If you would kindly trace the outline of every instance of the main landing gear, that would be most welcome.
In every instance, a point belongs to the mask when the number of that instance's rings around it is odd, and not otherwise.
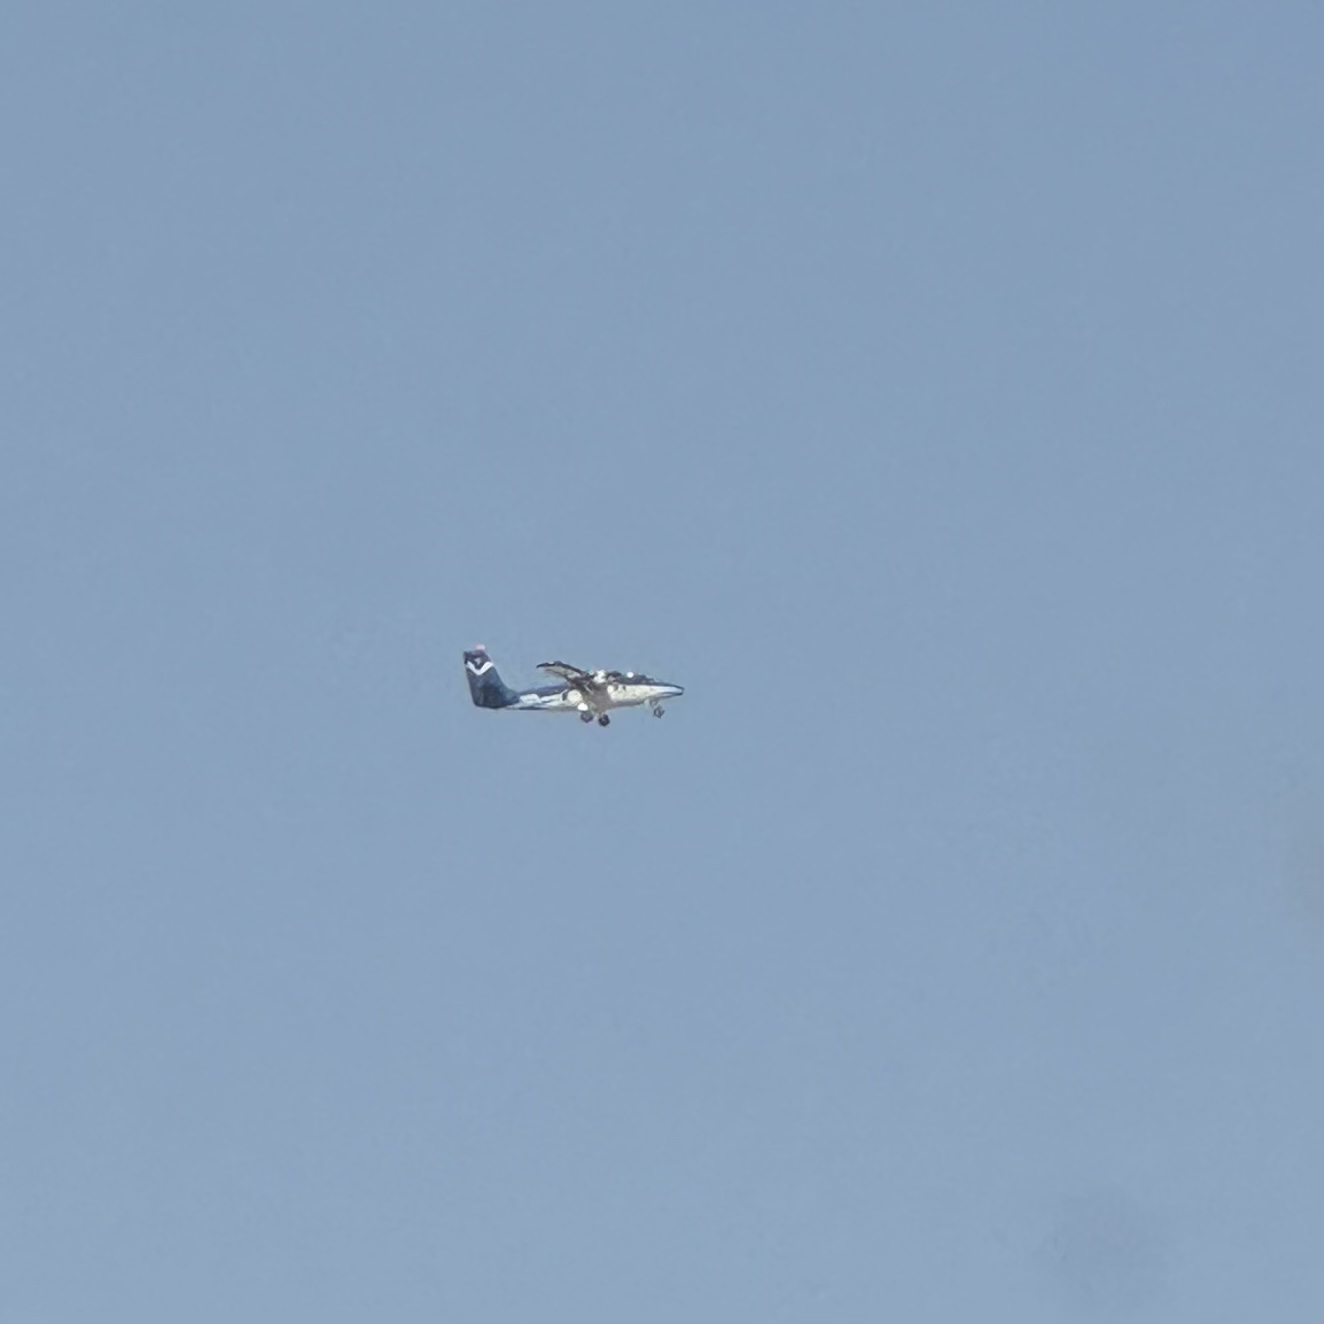
[[[610,723],[610,716],[606,713],[602,713],[597,717],[598,724],[603,727],[607,727]]]
[[[592,722],[594,714],[588,710],[583,710],[579,715],[581,722],[587,723]]]

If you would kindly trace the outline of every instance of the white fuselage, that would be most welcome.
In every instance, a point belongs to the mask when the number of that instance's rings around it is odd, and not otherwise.
[[[597,696],[597,708],[614,708],[635,706],[647,703],[655,703],[665,699],[676,697],[682,692],[680,687],[661,683],[636,684],[628,683],[613,683],[607,685],[605,697]]]
[[[639,684],[613,682],[581,690],[572,685],[561,691],[548,694],[529,693],[521,696],[516,708],[555,711],[600,713],[619,708],[659,703],[664,700],[676,697],[683,693],[682,687],[658,682]]]

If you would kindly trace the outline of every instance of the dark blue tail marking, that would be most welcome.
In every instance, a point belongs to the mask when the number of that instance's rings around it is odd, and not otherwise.
[[[473,703],[480,707],[498,709],[511,706],[518,701],[518,694],[505,685],[485,649],[480,646],[464,653],[465,668]]]

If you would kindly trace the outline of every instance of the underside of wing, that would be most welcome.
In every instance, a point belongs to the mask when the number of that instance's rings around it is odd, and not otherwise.
[[[549,674],[554,675],[571,684],[586,684],[591,682],[591,674],[579,668],[559,661],[538,664],[538,669]]]

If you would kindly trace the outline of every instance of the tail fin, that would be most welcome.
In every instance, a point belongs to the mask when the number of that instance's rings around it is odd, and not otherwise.
[[[475,649],[464,652],[464,662],[473,703],[480,707],[496,709],[508,707],[517,701],[518,695],[503,683],[495,666],[483,646],[479,645]]]

